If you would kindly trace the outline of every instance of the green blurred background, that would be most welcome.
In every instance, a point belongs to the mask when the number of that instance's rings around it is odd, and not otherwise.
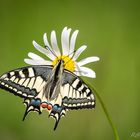
[[[140,4],[139,0],[121,0],[117,1],[113,0],[84,0],[77,0],[66,1],[68,0],[55,1],[41,0],[43,1],[31,0],[25,1],[17,0],[0,0],[0,74],[26,65],[23,61],[29,51],[35,52],[42,55],[34,49],[32,43],[32,39],[43,45],[42,37],[45,32],[50,33],[52,29],[56,30],[59,42],[62,29],[67,26],[74,30],[79,29],[80,31],[78,35],[76,46],[77,48],[81,45],[86,44],[89,48],[79,57],[82,58],[93,55],[98,56],[102,59],[98,62],[87,65],[96,71],[97,77],[96,79],[87,78],[86,80],[90,81],[97,90],[104,101],[109,112],[119,132],[120,138],[123,140],[127,140],[140,139],[140,88],[139,84],[140,58]],[[26,121],[21,122],[25,108],[22,103],[22,99],[0,89],[0,140],[27,140],[32,139],[36,140],[40,139],[53,140],[59,139],[76,140],[100,140],[105,139],[110,140],[114,139],[113,133],[104,113],[98,100],[97,101],[97,105],[95,110],[88,110],[72,111],[68,112],[66,117],[62,119],[57,130],[53,131],[54,120],[48,118],[48,113],[44,112],[40,117],[35,113],[29,114]]]

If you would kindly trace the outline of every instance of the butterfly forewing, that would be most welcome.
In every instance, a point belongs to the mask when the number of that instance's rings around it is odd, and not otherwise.
[[[52,69],[52,67],[35,66],[31,66],[29,67],[25,67],[11,71],[5,74],[0,77],[0,87],[13,93],[18,96],[25,98],[31,98],[37,96],[45,84],[45,81],[47,81],[48,76],[50,73]]]
[[[68,109],[79,109],[90,108],[94,108],[95,106],[95,98],[91,90],[83,81],[83,80],[78,77],[74,74],[70,72],[65,70],[63,74],[62,85],[61,90],[61,94],[63,98],[62,100],[62,104]]]

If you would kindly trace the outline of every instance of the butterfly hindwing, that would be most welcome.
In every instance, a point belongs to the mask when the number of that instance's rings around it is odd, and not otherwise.
[[[23,121],[24,121],[29,112],[34,111],[34,112],[38,112],[40,115],[42,113],[41,106],[40,108],[41,100],[42,99],[36,98],[33,98],[29,99],[25,99],[24,102],[25,106],[26,104],[26,109],[23,117]]]
[[[64,117],[66,113],[66,109],[65,106],[61,105],[63,106],[59,106],[58,104],[53,105],[57,107],[57,109],[53,108],[50,113],[49,116],[53,117],[55,120],[54,131],[56,129],[60,120],[63,115]]]

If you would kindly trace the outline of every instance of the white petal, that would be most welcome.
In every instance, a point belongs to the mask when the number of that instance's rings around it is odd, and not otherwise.
[[[76,60],[80,55],[80,54],[88,47],[84,45],[80,47],[75,53],[73,57],[73,60]]]
[[[24,62],[31,65],[52,65],[52,62],[50,61],[42,60],[38,60],[28,59],[24,59]]]
[[[33,40],[33,44],[36,49],[47,56],[49,58],[52,60],[56,59],[55,58],[55,56],[49,51],[42,47],[34,41]]]
[[[65,38],[67,30],[67,27],[66,27],[62,30],[61,39],[62,51],[63,55],[66,51],[65,42]]]
[[[71,29],[67,29],[67,27],[65,27],[62,32],[61,36],[61,40],[62,48],[63,55],[67,55],[65,56],[69,55],[69,40]]]
[[[50,54],[51,53],[56,57],[57,56],[54,51],[52,47],[50,46],[47,36],[46,32],[43,37],[44,43],[47,50],[49,50]]]
[[[58,47],[57,38],[56,40],[56,35],[55,31],[52,31],[51,34],[51,43],[53,51],[56,55],[56,56],[60,56],[61,55],[60,51]]]
[[[78,69],[76,69],[75,74],[77,74],[79,76],[84,76],[92,78],[95,78],[96,76],[95,72],[91,69],[86,67],[78,67]]]
[[[35,60],[45,60],[43,58],[38,55],[31,52],[29,52],[28,55],[29,57]]]
[[[83,66],[84,65],[92,62],[99,61],[99,57],[88,57],[84,59],[83,59],[76,63],[80,66]]]
[[[77,30],[75,31],[74,31],[71,37],[70,42],[70,57],[72,57],[74,52],[76,40],[77,36],[79,31]]]
[[[50,45],[48,40],[47,35],[48,34],[44,33],[43,38],[45,46],[47,49],[52,51],[52,49]]]

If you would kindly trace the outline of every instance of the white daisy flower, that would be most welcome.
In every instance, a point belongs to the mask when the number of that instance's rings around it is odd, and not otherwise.
[[[61,36],[61,40],[62,52],[60,50],[58,46],[56,35],[56,32],[54,31],[51,32],[50,41],[49,43],[46,32],[43,37],[45,48],[41,46],[34,41],[33,42],[34,47],[39,51],[48,57],[51,60],[46,60],[38,55],[31,52],[28,53],[28,57],[29,55],[30,59],[24,59],[24,60],[27,64],[36,65],[51,65],[55,66],[60,59],[63,59],[64,61],[64,69],[66,69],[74,73],[79,76],[84,76],[92,78],[95,78],[96,76],[95,72],[91,69],[84,66],[84,65],[92,62],[99,61],[99,57],[94,56],[88,57],[79,61],[79,63],[77,60],[80,55],[87,47],[86,45],[82,45],[80,48],[75,51],[75,45],[77,36],[79,31],[77,30],[75,30],[70,36],[71,30],[71,28],[67,29],[69,28],[65,27],[62,32]]]

